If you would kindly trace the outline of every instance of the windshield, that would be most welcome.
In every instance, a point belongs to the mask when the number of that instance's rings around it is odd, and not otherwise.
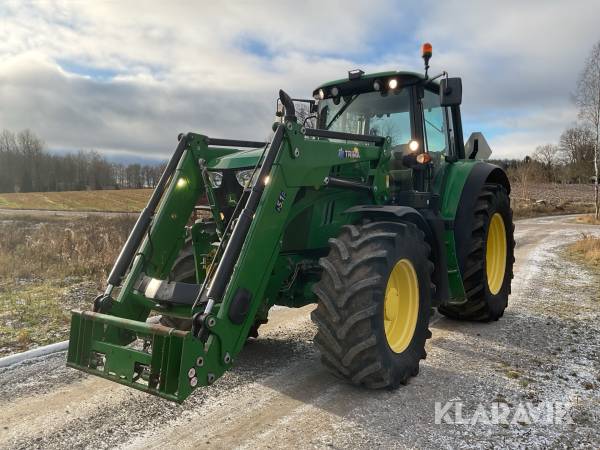
[[[335,99],[329,98],[319,102],[319,113],[321,126],[332,131],[381,136],[391,136],[393,146],[407,143],[411,138],[410,109],[410,97],[408,89],[402,89],[384,96],[379,92],[369,92]]]

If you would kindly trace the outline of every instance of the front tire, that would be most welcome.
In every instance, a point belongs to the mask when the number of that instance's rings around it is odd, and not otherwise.
[[[324,271],[320,280],[313,289],[319,299],[318,305],[311,315],[318,329],[314,341],[320,351],[323,364],[335,375],[356,384],[372,388],[396,388],[418,373],[420,360],[426,357],[425,342],[431,335],[428,328],[432,291],[432,279],[433,265],[429,259],[430,249],[421,230],[411,223],[373,222],[360,225],[344,225],[338,238],[330,239],[330,253],[319,261]]]

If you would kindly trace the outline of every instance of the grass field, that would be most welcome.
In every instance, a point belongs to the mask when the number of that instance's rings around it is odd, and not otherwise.
[[[0,208],[11,209],[54,210],[67,211],[84,211],[139,212],[145,205],[151,193],[151,189],[126,189],[120,190],[76,191],[37,193],[18,193],[0,194]],[[542,215],[586,213],[593,211],[593,185],[568,185],[532,183],[525,187],[515,182],[512,187],[512,205],[516,218],[532,217]]]
[[[68,335],[69,311],[75,308],[89,309],[127,237],[136,217],[94,217],[93,221],[85,217],[49,217],[41,221],[37,218],[17,215],[8,220],[0,220],[0,356],[65,339]]]
[[[15,209],[54,210],[69,211],[101,211],[124,212],[139,212],[145,205],[151,193],[151,189],[124,189],[122,190],[76,191],[32,193],[12,193],[0,194],[0,208]]]

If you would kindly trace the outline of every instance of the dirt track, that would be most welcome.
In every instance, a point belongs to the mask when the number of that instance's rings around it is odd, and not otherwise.
[[[315,330],[309,320],[310,307],[299,310],[276,309],[258,341],[251,343],[237,360],[237,367],[209,388],[198,390],[182,407],[64,367],[64,352],[0,372],[0,448],[97,448],[116,447],[139,448],[280,448],[284,447],[383,448],[516,447],[579,446],[600,448],[597,428],[600,417],[600,276],[562,258],[562,246],[584,232],[600,233],[600,228],[574,224],[571,217],[522,220],[517,223],[517,266],[509,307],[501,321],[488,324],[461,323],[437,317],[432,326],[433,338],[428,341],[428,358],[421,366],[421,373],[406,386],[394,392],[368,391],[342,384],[322,369],[311,341]],[[492,402],[502,402],[515,409],[522,402],[570,402],[573,424],[435,424],[435,402],[463,401],[464,416],[471,416],[480,402],[488,409]]]

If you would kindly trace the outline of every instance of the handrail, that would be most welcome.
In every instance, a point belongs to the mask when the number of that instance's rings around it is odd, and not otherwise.
[[[305,129],[305,136],[324,138],[345,140],[354,141],[371,142],[377,145],[381,146],[385,142],[385,138],[380,136],[365,135],[341,132],[319,129]]]
[[[211,146],[239,147],[257,148],[266,146],[266,142],[252,141],[239,140],[227,139],[211,138],[207,138],[207,144]]]

